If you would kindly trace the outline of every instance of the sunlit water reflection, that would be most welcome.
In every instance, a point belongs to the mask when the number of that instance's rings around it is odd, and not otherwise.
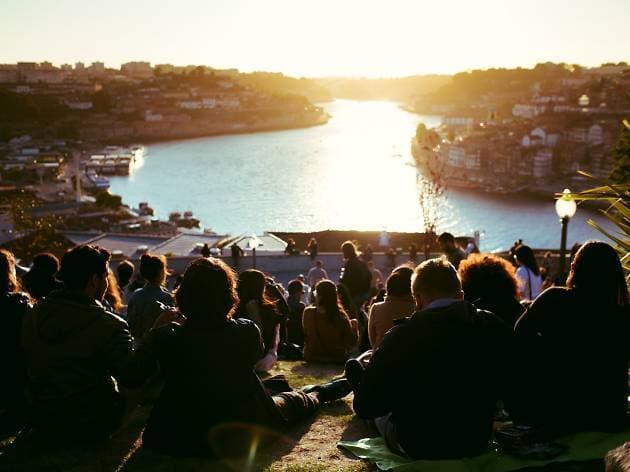
[[[112,177],[112,192],[123,196],[125,202],[135,206],[141,201],[148,201],[159,217],[167,217],[170,212],[192,210],[205,226],[222,233],[257,232],[266,230],[289,231],[308,231],[336,229],[417,231],[422,229],[421,214],[418,201],[417,178],[410,151],[410,141],[420,120],[431,126],[439,124],[439,117],[415,115],[402,110],[392,102],[363,102],[339,100],[323,106],[333,116],[328,124],[306,129],[206,138],[149,145],[144,165],[128,177]],[[507,248],[515,239],[524,238],[529,244],[539,247],[558,246],[559,228],[552,201],[544,201],[515,196],[494,196],[450,188],[438,204],[441,210],[438,230],[450,230],[457,234],[470,234],[475,230],[485,230],[481,248],[488,250]],[[599,236],[586,224],[587,212],[579,211],[569,226],[569,243]]]

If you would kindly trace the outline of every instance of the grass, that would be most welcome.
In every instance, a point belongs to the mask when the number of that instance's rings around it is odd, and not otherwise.
[[[262,450],[252,450],[251,460],[214,461],[196,458],[175,458],[142,448],[141,433],[152,407],[146,405],[138,407],[124,426],[109,442],[79,447],[33,449],[29,447],[6,448],[0,445],[0,471],[42,471],[46,472],[67,471],[75,472],[90,471],[140,472],[151,471],[163,472],[175,470],[179,472],[196,471],[247,471],[288,472],[315,471],[366,472],[374,469],[368,464],[359,460],[336,447],[338,440],[354,440],[377,434],[366,423],[353,415],[350,397],[322,407],[319,412],[307,421],[293,427],[275,441],[272,446]],[[283,361],[272,371],[271,375],[283,374],[294,388],[326,381],[342,373],[342,366],[324,365],[310,365],[299,361],[293,362]]]

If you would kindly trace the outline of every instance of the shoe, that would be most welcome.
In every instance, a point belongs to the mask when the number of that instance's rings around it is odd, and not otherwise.
[[[339,379],[324,384],[309,386],[302,388],[303,393],[317,393],[319,398],[320,402],[325,403],[334,401],[343,398],[353,391],[349,381],[345,379]]]
[[[360,361],[356,359],[349,359],[345,365],[345,378],[349,381],[353,388],[357,387],[363,379],[364,368]]]

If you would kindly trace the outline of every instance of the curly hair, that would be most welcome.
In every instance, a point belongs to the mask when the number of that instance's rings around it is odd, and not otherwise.
[[[465,299],[469,301],[483,300],[489,302],[511,298],[518,299],[518,284],[515,275],[515,270],[514,266],[504,259],[490,254],[471,254],[468,258],[461,261],[458,272],[461,280]]]
[[[236,276],[234,272],[229,266],[219,259],[202,257],[195,260],[188,265],[175,295],[176,302],[181,311],[190,319],[227,320],[231,318],[239,301],[236,289]]]
[[[0,291],[5,292],[15,292],[20,290],[20,285],[15,273],[15,260],[12,253],[4,249],[0,249]]]

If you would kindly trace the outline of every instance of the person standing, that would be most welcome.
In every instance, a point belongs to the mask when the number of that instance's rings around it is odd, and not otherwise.
[[[308,273],[306,279],[309,286],[313,291],[315,287],[321,280],[328,279],[328,275],[326,271],[323,267],[323,264],[321,260],[317,260],[314,267],[311,268]]]
[[[311,238],[307,247],[308,248],[309,256],[312,262],[317,258],[318,254],[318,243],[316,239],[315,238]]]
[[[457,270],[461,261],[467,257],[466,252],[457,245],[454,237],[451,233],[445,232],[438,237],[438,242],[444,254],[448,260],[454,267]]]
[[[524,301],[533,301],[541,292],[542,282],[543,282],[539,267],[533,251],[529,246],[521,245],[516,248],[514,252],[515,260],[518,266],[516,273],[516,277],[518,281],[520,299]]]
[[[355,246],[351,241],[347,241],[342,244],[341,248],[345,263],[340,281],[349,291],[355,305],[358,309],[362,307],[369,295],[370,288],[372,279],[372,275],[366,263],[359,259]]]

